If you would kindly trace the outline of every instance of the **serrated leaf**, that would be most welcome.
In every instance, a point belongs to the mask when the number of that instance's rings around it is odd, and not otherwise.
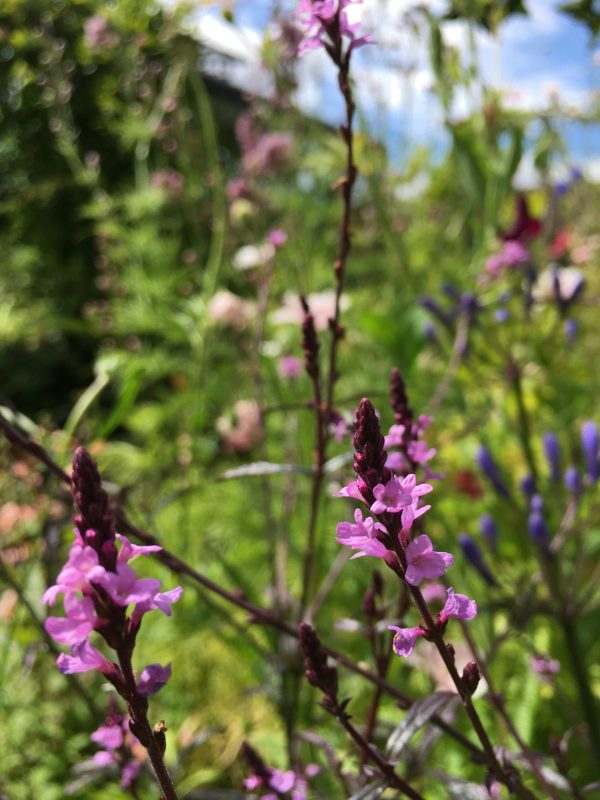
[[[287,464],[280,464],[264,461],[260,461],[227,470],[221,475],[221,479],[226,480],[244,477],[253,477],[265,475],[286,474],[297,474],[312,475],[312,470],[301,465]]]
[[[396,758],[415,733],[426,724],[431,717],[439,711],[452,699],[456,697],[456,693],[445,691],[439,691],[413,704],[404,718],[388,738],[385,751],[388,757]]]

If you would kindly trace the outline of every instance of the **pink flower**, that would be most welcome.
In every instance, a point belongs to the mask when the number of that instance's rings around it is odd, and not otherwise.
[[[377,537],[378,531],[388,535],[384,525],[375,522],[371,517],[364,519],[360,509],[356,509],[354,515],[356,525],[345,521],[338,524],[336,530],[336,541],[355,550],[360,550],[352,558],[361,557],[367,555],[384,558],[388,555],[389,551]]]
[[[140,676],[137,686],[138,693],[143,696],[147,697],[156,693],[167,683],[171,676],[171,663],[164,667],[159,664],[150,664],[144,668]]]
[[[406,429],[404,425],[400,424],[395,424],[390,427],[389,431],[384,440],[384,447],[387,449],[391,447],[401,447],[404,442],[404,434]]]
[[[158,545],[139,546],[132,543],[123,535],[116,534],[116,539],[121,542],[121,546],[118,557],[118,562],[127,562],[141,555],[147,555],[156,552],[160,552],[163,548]]]
[[[116,565],[116,572],[112,572],[100,567],[95,568],[91,574],[91,580],[102,587],[117,606],[124,606],[151,601],[160,588],[161,584],[160,580],[152,578],[146,578],[138,579],[133,569],[125,563],[121,562]]]
[[[357,37],[356,33],[359,27],[358,23],[350,24],[347,18],[346,6],[355,3],[361,3],[363,0],[301,0],[296,11],[296,15],[304,29],[305,38],[299,45],[298,54],[302,55],[309,50],[324,46],[327,41],[326,36],[330,39],[338,33],[350,39],[350,48],[356,48],[374,42],[369,34]]]
[[[455,593],[452,587],[447,589],[447,600],[442,610],[439,615],[440,622],[446,622],[448,618],[453,617],[458,619],[469,620],[474,618],[477,613],[477,605],[475,601],[468,598],[467,596]]]
[[[485,266],[486,270],[492,278],[497,278],[505,268],[515,268],[520,266],[528,261],[529,257],[527,249],[519,241],[509,240],[504,243],[503,248],[500,252],[487,259]]]
[[[396,632],[393,641],[393,648],[395,653],[400,656],[410,656],[414,649],[417,639],[425,634],[424,630],[420,627],[406,628],[402,628],[391,625],[387,628]]]
[[[281,229],[272,229],[267,233],[266,237],[266,241],[273,245],[274,247],[278,248],[283,246],[286,242],[288,237],[286,232]]]
[[[394,475],[386,484],[379,484],[372,490],[376,499],[370,509],[375,514],[380,514],[385,512],[396,513],[402,512],[402,527],[406,529],[410,527],[416,518],[420,516],[431,507],[428,505],[418,509],[419,497],[432,491],[433,487],[428,484],[416,484],[416,477],[413,473],[403,478]]]
[[[406,449],[409,457],[413,462],[421,464],[426,462],[435,456],[437,452],[436,448],[429,448],[426,442],[421,440],[422,441],[411,441]]]
[[[84,640],[72,646],[71,657],[61,652],[56,662],[59,669],[63,674],[72,674],[90,671],[96,669],[106,675],[112,674],[115,668],[98,650],[91,645],[88,639]]]
[[[94,629],[97,621],[93,601],[88,597],[80,598],[70,591],[65,595],[64,606],[67,617],[51,617],[46,620],[44,626],[49,634],[59,643],[71,646],[75,645],[88,637]]]
[[[82,545],[80,541],[75,541],[71,548],[68,559],[57,577],[55,585],[48,588],[42,597],[42,602],[53,606],[59,594],[76,591],[81,591],[85,593],[90,593],[92,589],[90,584],[89,575],[92,570],[98,567],[99,562],[98,555],[94,549],[86,545]]]
[[[343,497],[355,499],[360,501],[365,502],[363,497],[359,489],[359,485],[358,481],[354,481],[341,488],[339,492],[334,496],[339,497]]]
[[[434,551],[431,539],[427,535],[423,534],[418,536],[409,543],[405,552],[408,566],[405,575],[406,582],[417,587],[423,579],[431,579],[442,576],[453,563],[453,557],[450,553]]]
[[[90,739],[97,744],[109,751],[116,749],[121,746],[124,740],[124,733],[122,727],[118,724],[113,724],[109,725],[102,725],[90,735]]]
[[[162,593],[158,593],[149,599],[137,604],[132,614],[132,623],[137,624],[144,614],[156,609],[162,611],[165,615],[170,616],[172,612],[171,605],[179,600],[183,592],[183,588],[179,586],[171,590]]]
[[[393,471],[400,472],[404,470],[406,466],[405,460],[402,454],[398,451],[393,451],[389,453],[384,466]]]
[[[293,355],[286,355],[281,358],[278,365],[278,370],[280,375],[285,378],[294,379],[298,377],[302,370],[302,363],[300,359]]]

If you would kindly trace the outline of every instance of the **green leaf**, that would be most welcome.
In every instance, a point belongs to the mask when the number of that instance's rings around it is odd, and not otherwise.
[[[440,691],[428,696],[412,705],[404,718],[388,738],[385,751],[388,757],[397,758],[405,746],[415,734],[419,730],[437,713],[442,709],[452,700],[456,700],[456,694],[448,691]]]

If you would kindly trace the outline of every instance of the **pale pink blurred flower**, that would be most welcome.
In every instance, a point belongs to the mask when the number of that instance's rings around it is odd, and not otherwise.
[[[236,402],[233,407],[234,421],[228,416],[221,417],[217,420],[216,427],[224,442],[225,449],[231,452],[244,452],[249,450],[260,441],[262,434],[260,411],[255,400],[243,399]]]
[[[293,141],[292,136],[287,133],[266,133],[259,137],[242,156],[242,165],[244,170],[251,174],[263,174],[276,171],[288,163],[291,153]]]
[[[333,290],[327,290],[322,292],[309,294],[306,299],[313,317],[316,330],[320,331],[328,329],[329,319],[333,318],[335,310],[335,294]],[[304,314],[299,295],[287,291],[284,296],[282,306],[270,315],[271,322],[276,325],[286,324],[301,325],[304,319]],[[342,312],[350,306],[350,299],[343,294],[340,304]]]
[[[257,245],[252,244],[243,246],[237,250],[233,258],[233,265],[236,270],[243,272],[261,267],[263,265],[269,261],[274,257],[276,251],[274,245],[267,241]]]
[[[218,324],[231,327],[239,331],[243,330],[248,327],[255,314],[255,305],[252,301],[245,300],[227,290],[220,290],[209,300],[207,308],[207,314],[209,319]]]
[[[278,367],[279,374],[283,377],[293,379],[297,378],[302,373],[302,361],[297,356],[291,355],[286,355],[279,360]]]
[[[282,246],[286,243],[288,237],[286,232],[282,229],[272,229],[267,233],[266,237],[266,241],[273,245],[274,247],[278,248]]]
[[[91,49],[97,50],[115,46],[119,41],[119,37],[111,30],[110,25],[107,19],[99,15],[95,15],[87,19],[84,24],[84,40]]]
[[[178,194],[182,191],[184,184],[184,178],[178,171],[171,169],[160,169],[153,172],[150,177],[150,184],[153,188],[157,188],[168,192],[174,195]]]

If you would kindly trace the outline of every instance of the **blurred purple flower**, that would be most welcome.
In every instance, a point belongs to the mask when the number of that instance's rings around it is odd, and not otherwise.
[[[498,536],[498,527],[493,517],[488,513],[484,513],[480,519],[480,529],[481,533],[488,543],[492,551],[496,551]]]
[[[560,445],[557,436],[550,432],[543,433],[543,446],[545,455],[550,468],[550,474],[551,480],[555,483],[560,483],[561,479],[561,458]]]
[[[482,445],[477,452],[477,463],[481,471],[488,479],[498,494],[510,500],[510,493],[503,481],[496,463],[489,449]]]
[[[497,583],[494,577],[486,563],[483,555],[478,545],[472,537],[465,533],[461,533],[458,537],[458,543],[466,558],[481,576],[487,584],[493,586]]]
[[[577,467],[573,466],[569,466],[565,472],[564,480],[565,486],[570,493],[576,495],[580,493],[582,489],[582,482],[580,473]]]
[[[587,421],[582,425],[581,432],[581,441],[587,474],[591,481],[597,481],[600,473],[599,451],[600,439],[597,426],[593,421]]]

